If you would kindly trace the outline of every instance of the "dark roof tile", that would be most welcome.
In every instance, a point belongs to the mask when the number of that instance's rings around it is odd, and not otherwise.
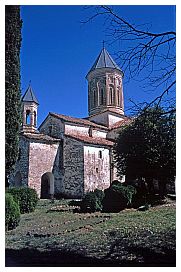
[[[35,96],[31,86],[29,86],[22,98],[22,101],[25,102],[36,102],[34,103],[39,104],[37,98]]]

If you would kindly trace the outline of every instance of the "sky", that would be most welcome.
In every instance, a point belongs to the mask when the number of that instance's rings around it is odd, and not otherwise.
[[[81,23],[92,15],[92,8],[87,9],[83,6],[66,6],[61,5],[57,6],[43,5],[39,6],[27,5],[21,7],[21,17],[23,21],[22,34],[21,59],[21,88],[23,96],[31,80],[31,85],[39,102],[38,115],[38,126],[45,119],[49,112],[54,112],[76,117],[88,117],[88,85],[85,77],[91,67],[102,49],[103,39],[105,42],[105,46],[109,53],[114,58],[119,45],[117,44],[110,45],[110,39],[107,35],[104,17],[100,17],[85,24]],[[113,6],[117,13],[130,22],[138,25],[147,24],[153,32],[161,32],[175,29],[175,6],[130,6]],[[130,114],[127,110],[130,106],[129,98],[136,102],[147,101],[153,96],[143,88],[142,83],[131,79],[131,81],[123,83],[126,114]]]

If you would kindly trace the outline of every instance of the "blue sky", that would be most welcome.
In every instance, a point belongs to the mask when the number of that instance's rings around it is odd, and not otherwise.
[[[107,41],[108,39],[103,16],[87,24],[81,24],[81,20],[86,20],[90,15],[91,9],[86,9],[82,6],[30,6],[21,6],[21,16],[23,21],[22,36],[21,59],[21,87],[23,95],[27,88],[30,80],[32,87],[39,102],[38,125],[45,119],[49,111],[77,117],[86,117],[88,114],[87,97],[87,82],[85,77],[101,50],[103,40]],[[161,32],[175,29],[175,6],[116,6],[115,9],[119,14],[131,23],[140,24],[149,24],[153,32]],[[129,97],[136,102],[151,99],[154,94],[147,92],[142,87],[141,83],[134,80],[124,84],[125,109],[130,108]],[[114,53],[119,49],[117,44],[109,45],[108,42],[104,45],[114,59]]]

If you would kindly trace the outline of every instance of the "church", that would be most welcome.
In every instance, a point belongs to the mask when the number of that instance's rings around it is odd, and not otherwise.
[[[131,122],[131,118],[124,116],[123,79],[123,73],[105,48],[103,47],[100,53],[92,67],[86,76],[88,83],[88,117],[82,118],[76,118],[52,112],[49,113],[37,130],[37,112],[39,103],[31,86],[29,86],[22,98],[22,128],[20,134],[20,142],[19,157],[16,163],[14,172],[10,176],[10,186],[28,186],[36,190],[40,198],[50,198],[58,196],[69,198],[82,198],[86,192],[93,191],[97,188],[103,190],[109,187],[113,180],[118,179],[116,175],[116,169],[113,163],[112,148],[116,137],[121,127]]]

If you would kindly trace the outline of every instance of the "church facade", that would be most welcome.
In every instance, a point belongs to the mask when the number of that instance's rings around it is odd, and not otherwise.
[[[28,186],[34,188],[37,192],[40,198],[50,198],[57,195],[72,198],[81,198],[86,192],[95,190],[97,188],[103,190],[109,187],[112,181],[117,178],[116,174],[116,170],[113,164],[112,148],[118,132],[122,126],[131,122],[131,118],[125,117],[124,112],[123,83],[123,73],[119,67],[109,54],[104,47],[100,53],[94,64],[86,76],[88,83],[88,108],[89,116],[85,118],[77,118],[50,112],[37,130],[37,119],[38,101],[30,85],[22,98],[23,110],[22,114],[23,118],[22,130],[20,134],[20,149],[18,161],[15,166],[15,170],[10,177],[10,186]]]

